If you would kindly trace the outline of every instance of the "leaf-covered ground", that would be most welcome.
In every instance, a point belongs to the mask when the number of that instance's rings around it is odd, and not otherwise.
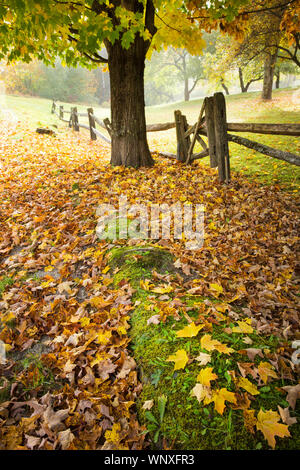
[[[39,135],[20,123],[1,122],[0,189],[1,193],[0,234],[0,340],[5,343],[7,362],[1,365],[0,392],[0,449],[139,449],[157,445],[166,448],[182,447],[185,443],[181,430],[192,416],[192,430],[198,429],[191,442],[194,448],[220,447],[234,448],[236,440],[225,442],[225,436],[238,426],[250,436],[249,445],[254,448],[282,446],[299,449],[299,410],[296,406],[299,390],[296,367],[292,361],[291,341],[299,338],[299,292],[297,288],[298,224],[299,201],[296,195],[282,192],[278,186],[263,186],[234,173],[231,185],[219,185],[215,171],[198,163],[192,167],[157,158],[155,168],[138,170],[109,167],[109,148],[97,142],[91,143],[86,135],[58,130],[56,137]],[[95,235],[97,206],[104,202],[117,203],[120,194],[127,195],[129,203],[171,203],[178,201],[205,205],[205,241],[203,249],[188,251],[181,240],[160,240],[155,243],[173,255],[175,269],[162,274],[148,265],[119,276],[122,266],[111,264],[109,254],[113,248],[140,245],[140,241],[99,241]],[[181,408],[178,430],[172,422],[172,410],[178,412],[178,403]],[[223,435],[214,435],[208,429],[224,425]],[[129,262],[141,260],[138,253]],[[143,380],[143,369],[151,376]]]

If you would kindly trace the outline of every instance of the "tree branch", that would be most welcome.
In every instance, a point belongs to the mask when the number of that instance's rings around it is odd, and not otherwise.
[[[98,63],[108,63],[108,59],[105,58],[101,56],[96,52],[92,53],[92,55],[88,54],[87,52],[81,51],[79,49],[79,52],[83,54],[86,57],[93,62]],[[68,37],[69,40],[74,42],[78,43],[78,39],[75,38],[69,34]],[[93,56],[95,57],[92,57]]]
[[[157,30],[156,26],[155,25],[155,8],[153,2],[153,0],[147,0],[146,6],[145,19],[145,26],[146,28],[150,33],[152,37],[156,34]]]
[[[274,6],[257,9],[245,11],[239,13],[234,17],[237,18],[241,16],[250,14],[261,13],[268,11],[276,10],[285,8],[285,7],[289,6],[294,3],[300,1],[298,0],[290,0],[288,2]],[[210,19],[210,16],[191,16],[187,18],[190,19]],[[226,18],[226,15],[222,15],[222,16],[217,19],[222,19]]]

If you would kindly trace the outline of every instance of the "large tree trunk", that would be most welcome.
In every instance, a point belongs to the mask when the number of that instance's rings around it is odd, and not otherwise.
[[[146,48],[144,40],[137,35],[134,41],[126,51],[117,40],[114,44],[107,44],[108,56],[108,61],[110,76],[111,102],[112,144],[111,153],[111,164],[139,168],[153,165],[153,160],[150,153],[147,141],[146,132],[145,107],[144,94],[144,72]]]
[[[274,77],[274,70],[277,58],[277,52],[274,54],[267,54],[264,64],[264,75],[263,82],[262,99],[267,100],[271,100],[272,98],[273,79]]]

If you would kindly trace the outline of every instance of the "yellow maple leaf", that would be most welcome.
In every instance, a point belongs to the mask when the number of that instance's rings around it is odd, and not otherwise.
[[[238,326],[233,327],[232,330],[235,333],[252,333],[253,331],[253,329],[249,323],[249,321],[238,321]],[[251,319],[250,322],[251,324]]]
[[[210,382],[218,378],[218,376],[214,373],[212,372],[213,368],[214,367],[207,367],[203,369],[202,369],[197,377],[197,382],[205,386],[210,386]]]
[[[247,378],[241,377],[238,380],[238,385],[241,389],[242,388],[248,392],[252,395],[258,395],[259,393],[259,392],[256,386],[250,382]]]
[[[210,290],[214,292],[214,296],[215,294],[218,298],[218,296],[223,293],[223,287],[220,285],[216,283],[211,283],[209,289],[210,287]]]
[[[150,288],[154,287],[154,283],[153,285],[149,280],[140,280],[140,287],[145,290],[150,290]]]
[[[80,320],[81,326],[84,327],[89,325],[90,323],[90,318],[86,317],[82,317]]]
[[[175,355],[170,355],[166,361],[169,362],[174,362],[174,371],[176,370],[183,369],[187,363],[189,359],[185,350],[184,350],[181,349],[176,351]]]
[[[261,362],[258,366],[258,372],[261,379],[263,380],[264,384],[266,384],[268,380],[269,377],[277,378],[278,377],[273,367],[270,363],[266,362]]]
[[[107,430],[105,433],[105,437],[107,441],[111,442],[116,445],[118,445],[120,441],[120,435],[121,427],[120,423],[114,423],[111,431]]]
[[[112,335],[112,333],[109,329],[108,331],[102,332],[101,331],[97,333],[96,334],[96,338],[97,338],[95,342],[98,344],[104,344],[108,343]]]
[[[212,339],[211,335],[207,334],[205,334],[201,339],[201,348],[208,350],[206,351],[211,351],[216,350],[227,355],[235,351],[233,349],[228,347],[227,345],[223,344],[217,340]]]
[[[112,302],[109,302],[105,301],[103,297],[97,296],[91,297],[88,301],[89,304],[100,309],[100,308],[104,308],[110,305],[111,305]]]
[[[236,398],[234,393],[229,391],[225,388],[224,388],[213,391],[212,400],[215,404],[215,409],[218,413],[222,415],[224,411],[225,407],[225,401],[236,404]]]
[[[11,321],[16,319],[15,315],[11,312],[8,312],[8,313],[1,315],[1,322],[6,323],[10,322]]]
[[[271,447],[274,449],[276,444],[275,436],[284,437],[291,437],[288,429],[288,425],[286,425],[279,423],[280,417],[278,413],[274,411],[270,410],[264,412],[261,409],[258,413],[257,418],[256,428],[261,431]]]
[[[197,336],[198,332],[203,328],[204,328],[204,325],[200,325],[196,326],[194,322],[191,323],[182,329],[176,332],[177,337],[186,338],[193,337]]]
[[[151,288],[152,292],[153,292],[161,294],[168,293],[172,291],[173,291],[173,287],[171,286],[166,285],[164,286],[159,286],[152,289]]]

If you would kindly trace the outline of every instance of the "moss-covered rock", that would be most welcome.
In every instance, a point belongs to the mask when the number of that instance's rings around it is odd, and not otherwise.
[[[139,280],[151,276],[151,271],[154,270],[161,273],[167,273],[175,270],[172,260],[172,256],[168,251],[161,248],[149,245],[146,246],[120,247],[113,248],[108,255],[108,262],[111,267],[116,270],[114,277],[114,285],[117,286],[122,280],[126,280],[135,286],[139,285]]]

